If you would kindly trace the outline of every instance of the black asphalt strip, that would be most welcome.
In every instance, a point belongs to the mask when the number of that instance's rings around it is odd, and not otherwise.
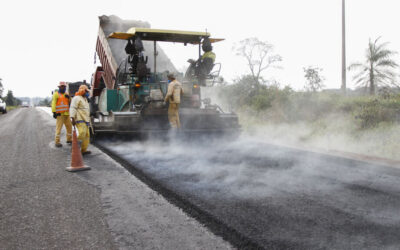
[[[234,229],[228,226],[214,216],[198,207],[175,193],[158,182],[154,179],[150,177],[141,170],[137,168],[122,158],[114,154],[111,151],[94,141],[93,144],[120,164],[132,174],[147,185],[152,189],[160,194],[171,203],[180,208],[186,213],[207,227],[212,232],[230,243],[235,247],[239,249],[265,249],[245,236],[244,236]],[[287,249],[292,247],[283,242],[276,242],[275,249]]]

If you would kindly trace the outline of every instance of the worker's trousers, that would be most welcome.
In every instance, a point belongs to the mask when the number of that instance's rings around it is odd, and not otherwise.
[[[76,127],[78,130],[79,135],[78,136],[78,141],[81,141],[81,153],[86,152],[90,142],[90,134],[88,125],[85,123],[78,123],[77,122]]]
[[[56,123],[55,142],[56,143],[60,143],[60,135],[62,128],[62,127],[64,124],[67,132],[66,137],[67,142],[68,141],[72,141],[72,126],[69,115],[59,115],[61,116],[57,116]]]
[[[171,128],[177,129],[175,128],[180,128],[179,110],[179,104],[174,103],[170,103],[169,105],[168,112],[168,117],[170,124]]]

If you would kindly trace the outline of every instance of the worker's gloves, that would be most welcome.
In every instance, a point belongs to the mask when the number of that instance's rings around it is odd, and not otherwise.
[[[53,112],[53,118],[56,119],[57,119],[58,114],[55,112]]]
[[[69,99],[71,97],[67,94],[65,94],[65,97]]]

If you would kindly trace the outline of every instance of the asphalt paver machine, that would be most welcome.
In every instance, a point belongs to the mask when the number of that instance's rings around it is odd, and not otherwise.
[[[114,134],[144,134],[169,131],[167,108],[163,102],[168,87],[167,74],[171,72],[176,72],[175,68],[158,44],[159,42],[175,43],[179,46],[194,45],[194,50],[198,48],[200,57],[202,41],[206,38],[212,43],[224,40],[211,38],[209,32],[198,32],[154,29],[148,28],[148,24],[134,21],[122,21],[112,16],[101,16],[96,51],[101,63],[92,77],[91,86],[92,95],[91,100],[91,110],[92,122],[95,134],[109,133]],[[178,80],[182,83],[184,92],[179,110],[181,125],[180,131],[186,133],[210,133],[233,134],[239,132],[238,118],[236,114],[223,112],[219,106],[212,104],[210,98],[201,98],[201,85],[196,75],[185,73],[178,74]],[[216,70],[205,77],[208,82],[214,82],[220,71],[220,65],[216,65]]]

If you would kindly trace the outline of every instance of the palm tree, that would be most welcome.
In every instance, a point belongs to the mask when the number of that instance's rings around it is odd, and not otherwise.
[[[368,87],[370,91],[370,95],[375,95],[375,87],[380,85],[387,86],[394,85],[395,73],[391,70],[399,66],[394,60],[390,59],[394,55],[398,53],[385,48],[389,44],[387,43],[378,44],[379,37],[373,43],[370,38],[368,48],[366,51],[366,59],[365,63],[354,63],[348,67],[349,70],[356,69],[360,69],[360,72],[353,77],[353,80],[356,80],[356,85]]]

